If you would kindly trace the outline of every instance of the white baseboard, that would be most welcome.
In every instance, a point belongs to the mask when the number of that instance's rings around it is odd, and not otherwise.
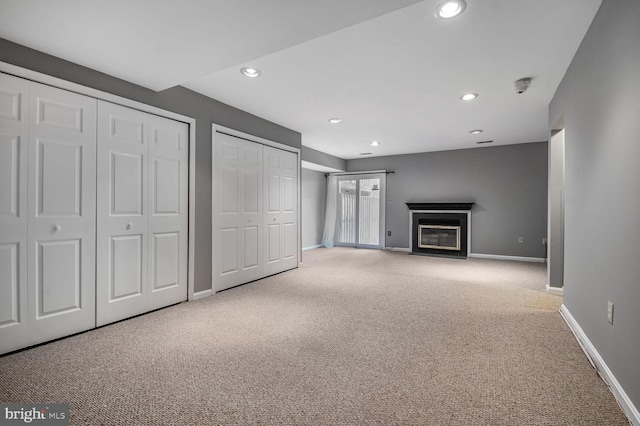
[[[560,307],[560,313],[573,333],[584,352],[591,363],[598,372],[602,379],[606,382],[621,408],[633,426],[640,426],[640,413],[628,396],[592,343],[564,304]]]
[[[546,258],[524,257],[516,256],[498,255],[488,254],[472,253],[467,256],[469,257],[486,259],[503,260],[518,261],[527,262],[542,263],[546,262]]]
[[[515,256],[497,255],[472,253],[467,256],[470,257],[487,259],[504,260],[518,261],[529,262],[542,263],[546,262],[546,258],[522,257]],[[385,250],[411,253],[411,249],[403,247],[385,247]]]
[[[561,296],[563,296],[563,287],[558,287],[550,286],[548,283],[546,286],[546,292],[550,294]]]
[[[323,247],[322,243],[317,245],[315,245],[307,247],[302,248],[303,253],[305,251],[306,251],[315,249]]]
[[[199,292],[195,292],[192,300],[196,300],[204,298],[212,295],[213,293],[212,289],[207,289],[209,290],[204,290]]]
[[[391,251],[404,252],[410,253],[411,251],[411,249],[410,248],[398,247],[385,247],[385,250]]]

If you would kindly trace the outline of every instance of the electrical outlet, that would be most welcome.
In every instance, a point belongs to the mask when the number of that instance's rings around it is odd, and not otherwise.
[[[518,239],[518,243],[522,244],[523,242],[524,244],[524,237],[520,236]]]
[[[387,234],[387,236],[391,236],[391,231],[388,231]]]
[[[613,324],[614,306],[613,302],[609,301],[608,300],[607,318],[609,323],[612,324]]]

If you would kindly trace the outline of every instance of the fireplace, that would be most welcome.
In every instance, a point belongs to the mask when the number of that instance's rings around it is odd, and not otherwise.
[[[410,246],[412,254],[450,257],[461,259],[466,259],[471,247],[470,243],[471,209],[474,203],[406,203],[410,210],[411,231],[410,236]]]

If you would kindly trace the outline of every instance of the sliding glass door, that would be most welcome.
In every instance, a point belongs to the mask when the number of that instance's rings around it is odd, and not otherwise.
[[[355,175],[338,176],[338,193],[336,221],[336,245],[369,248],[384,248],[385,214],[385,194],[386,174],[379,174]]]

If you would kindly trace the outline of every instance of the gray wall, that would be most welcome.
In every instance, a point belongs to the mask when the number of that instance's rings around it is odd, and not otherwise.
[[[640,0],[604,0],[550,105],[550,127],[564,115],[565,137],[565,246],[564,303],[600,354],[636,407],[640,408],[640,269],[638,243],[640,235],[640,83]],[[613,326],[607,322],[607,300],[615,303]]]
[[[345,160],[322,152],[303,146],[301,152],[301,159],[315,164],[324,166],[343,171],[346,170],[346,162]]]
[[[405,202],[475,202],[472,212],[472,253],[545,258],[545,248],[541,241],[547,234],[547,142],[523,144],[372,158],[347,161],[347,171],[358,171],[383,169],[396,172],[387,176],[387,192],[386,229],[392,233],[385,244],[389,247],[409,247],[409,212]],[[517,243],[520,236],[524,237],[524,244]]]
[[[302,194],[301,198],[302,210],[302,248],[320,245],[323,232],[326,201],[326,178],[324,173],[312,170],[302,169],[302,183],[301,188]]]
[[[301,148],[301,134],[282,127],[179,86],[158,93],[113,77],[25,47],[0,38],[0,61],[12,64],[130,99],[177,113],[196,119],[196,203],[195,220],[196,224],[195,259],[195,292],[211,288],[211,147],[211,124],[214,123],[298,148]]]

